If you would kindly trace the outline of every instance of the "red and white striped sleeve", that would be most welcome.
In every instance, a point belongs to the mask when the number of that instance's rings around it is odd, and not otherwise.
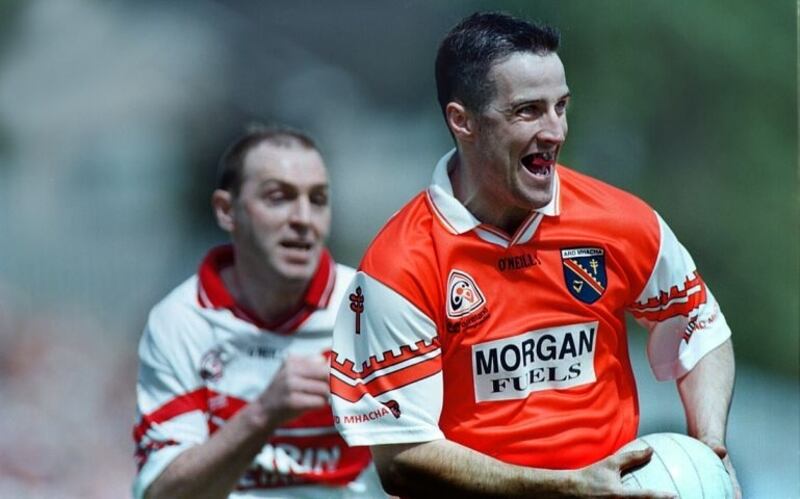
[[[635,319],[650,331],[647,349],[649,362],[656,378],[660,380],[676,379],[689,372],[701,358],[719,346],[730,337],[731,332],[716,300],[697,270],[694,261],[663,219],[656,213],[660,231],[659,251],[650,277],[638,298],[629,308]]]
[[[372,445],[429,441],[444,438],[438,424],[442,403],[441,351],[435,322],[407,297],[364,272],[359,271],[350,285],[341,305],[334,330],[333,354],[331,360],[331,390],[335,424],[349,445]]]
[[[206,440],[209,434],[207,419],[208,399],[202,380],[192,367],[190,347],[186,345],[181,346],[170,344],[182,336],[179,329],[186,326],[196,335],[209,326],[198,318],[193,318],[191,314],[180,314],[170,318],[164,317],[164,310],[156,307],[150,316],[139,345],[139,356],[140,360],[137,384],[137,419],[133,432],[136,450],[137,475],[133,484],[133,497],[142,498],[148,487],[181,452]]]

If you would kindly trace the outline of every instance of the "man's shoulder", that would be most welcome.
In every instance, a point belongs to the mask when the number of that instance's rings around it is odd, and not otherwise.
[[[419,268],[435,258],[434,238],[435,222],[427,196],[427,192],[423,191],[414,197],[391,217],[369,245],[358,269],[379,278],[384,277],[391,279],[391,276],[402,274]]]
[[[189,278],[172,290],[150,310],[138,347],[139,361],[162,366],[184,366],[195,355],[198,350],[202,350],[212,336],[212,328],[208,321],[202,316],[197,296],[197,275]]]
[[[395,214],[386,224],[367,249],[358,270],[412,303],[422,311],[434,310],[430,298],[437,295],[439,283],[437,233],[443,230],[432,211],[427,195],[427,191],[422,191]]]
[[[198,275],[193,275],[177,286],[152,308],[148,317],[146,332],[152,335],[176,337],[189,332],[197,333],[198,329],[207,325],[200,312],[201,307],[197,298],[198,286]]]
[[[559,174],[563,187],[569,190],[570,188],[582,191],[589,195],[597,195],[602,196],[604,200],[611,200],[624,203],[647,204],[643,200],[636,195],[621,188],[605,181],[560,164],[559,170]]]
[[[562,194],[562,208],[567,215],[584,216],[595,218],[601,217],[608,222],[627,226],[645,224],[649,226],[657,225],[654,211],[649,204],[636,195],[604,181],[564,166],[560,164],[559,171]]]
[[[622,260],[626,266],[633,266],[643,272],[640,277],[646,277],[657,257],[661,242],[661,228],[656,213],[646,202],[634,195],[600,180],[564,167],[559,172],[562,183],[562,222],[573,230],[578,230],[586,239],[601,242],[610,250],[625,256]]]
[[[350,283],[353,279],[356,273],[356,269],[344,264],[337,262],[335,268],[335,281],[331,293],[331,297],[326,308],[334,311],[338,310],[339,305],[345,294]]]

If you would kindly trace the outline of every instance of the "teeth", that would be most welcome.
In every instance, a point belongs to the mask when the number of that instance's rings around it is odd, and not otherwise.
[[[286,241],[281,243],[282,246],[289,248],[310,249],[311,245],[307,243],[296,242],[290,241]]]

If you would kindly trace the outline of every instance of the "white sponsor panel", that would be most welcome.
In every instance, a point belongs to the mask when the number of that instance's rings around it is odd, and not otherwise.
[[[472,347],[473,374],[476,402],[521,399],[536,391],[571,388],[596,381],[594,361],[598,322],[585,323],[548,328],[527,332],[512,337],[477,344]]]

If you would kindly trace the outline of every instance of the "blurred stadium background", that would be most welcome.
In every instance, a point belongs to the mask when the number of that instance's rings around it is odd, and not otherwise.
[[[250,121],[281,122],[310,130],[320,143],[332,173],[335,221],[331,246],[337,259],[354,266],[372,235],[401,203],[427,184],[434,163],[451,145],[435,101],[432,66],[438,39],[464,15],[478,9],[504,10],[560,26],[563,36],[562,54],[574,100],[563,162],[640,195],[661,212],[696,259],[734,329],[739,371],[728,440],[747,498],[800,497],[800,414],[798,410],[798,290],[797,5],[787,0],[753,2],[742,0],[402,1],[157,1],[5,0],[0,3],[0,442],[0,498],[106,498],[127,496],[134,469],[130,431],[133,420],[137,340],[149,307],[192,271],[208,246],[225,238],[213,225],[208,202],[216,161],[223,147]],[[639,372],[643,433],[684,429],[674,384],[655,384],[644,360],[642,331],[634,328],[632,353]]]

